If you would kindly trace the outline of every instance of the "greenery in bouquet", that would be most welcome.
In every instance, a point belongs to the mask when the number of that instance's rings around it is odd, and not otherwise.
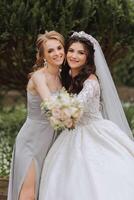
[[[45,113],[50,121],[50,122],[52,126],[56,132],[60,132],[65,129],[74,129],[76,124],[77,124],[83,112],[83,109],[81,104],[76,95],[70,94],[63,88],[62,88],[60,92],[56,95],[52,96],[52,98],[41,103],[41,108]]]

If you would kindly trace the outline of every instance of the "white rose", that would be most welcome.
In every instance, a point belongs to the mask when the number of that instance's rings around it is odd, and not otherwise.
[[[79,110],[75,107],[71,107],[64,109],[65,114],[69,117],[76,115],[74,114]]]
[[[60,117],[61,120],[63,121],[67,119],[68,117],[64,111],[65,110],[61,110]]]
[[[69,118],[71,117],[72,113],[70,108],[64,108],[63,111],[65,115]]]
[[[58,108],[53,108],[52,111],[52,116],[57,119],[60,119],[61,114],[61,110]]]

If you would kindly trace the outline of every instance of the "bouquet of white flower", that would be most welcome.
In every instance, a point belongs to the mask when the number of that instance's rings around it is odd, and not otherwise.
[[[49,119],[52,126],[56,132],[60,132],[66,128],[70,130],[71,129],[75,128],[75,126],[79,120],[83,112],[83,110],[82,106],[76,97],[76,95],[71,95],[63,88],[59,93],[58,95],[52,96],[52,98],[41,103],[41,108],[46,114]]]

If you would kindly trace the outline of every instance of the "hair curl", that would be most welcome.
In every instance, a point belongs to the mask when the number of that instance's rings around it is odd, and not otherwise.
[[[74,43],[78,42],[82,44],[87,53],[87,57],[86,62],[83,66],[81,70],[78,75],[73,78],[72,78],[70,74],[69,75],[70,68],[67,62],[66,63],[61,72],[61,76],[62,84],[68,91],[68,92],[73,93],[77,93],[77,94],[82,90],[84,81],[92,74],[95,74],[96,70],[96,68],[94,62],[94,51],[93,44],[88,40],[84,38],[76,36],[73,36],[68,39],[65,46],[65,50],[66,54],[67,54],[69,47]]]

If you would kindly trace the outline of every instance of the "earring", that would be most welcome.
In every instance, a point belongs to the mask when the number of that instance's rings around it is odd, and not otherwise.
[[[61,74],[62,68],[62,66],[59,66],[59,71]]]
[[[47,60],[45,58],[44,61],[44,67],[46,67],[47,69],[48,65]]]

